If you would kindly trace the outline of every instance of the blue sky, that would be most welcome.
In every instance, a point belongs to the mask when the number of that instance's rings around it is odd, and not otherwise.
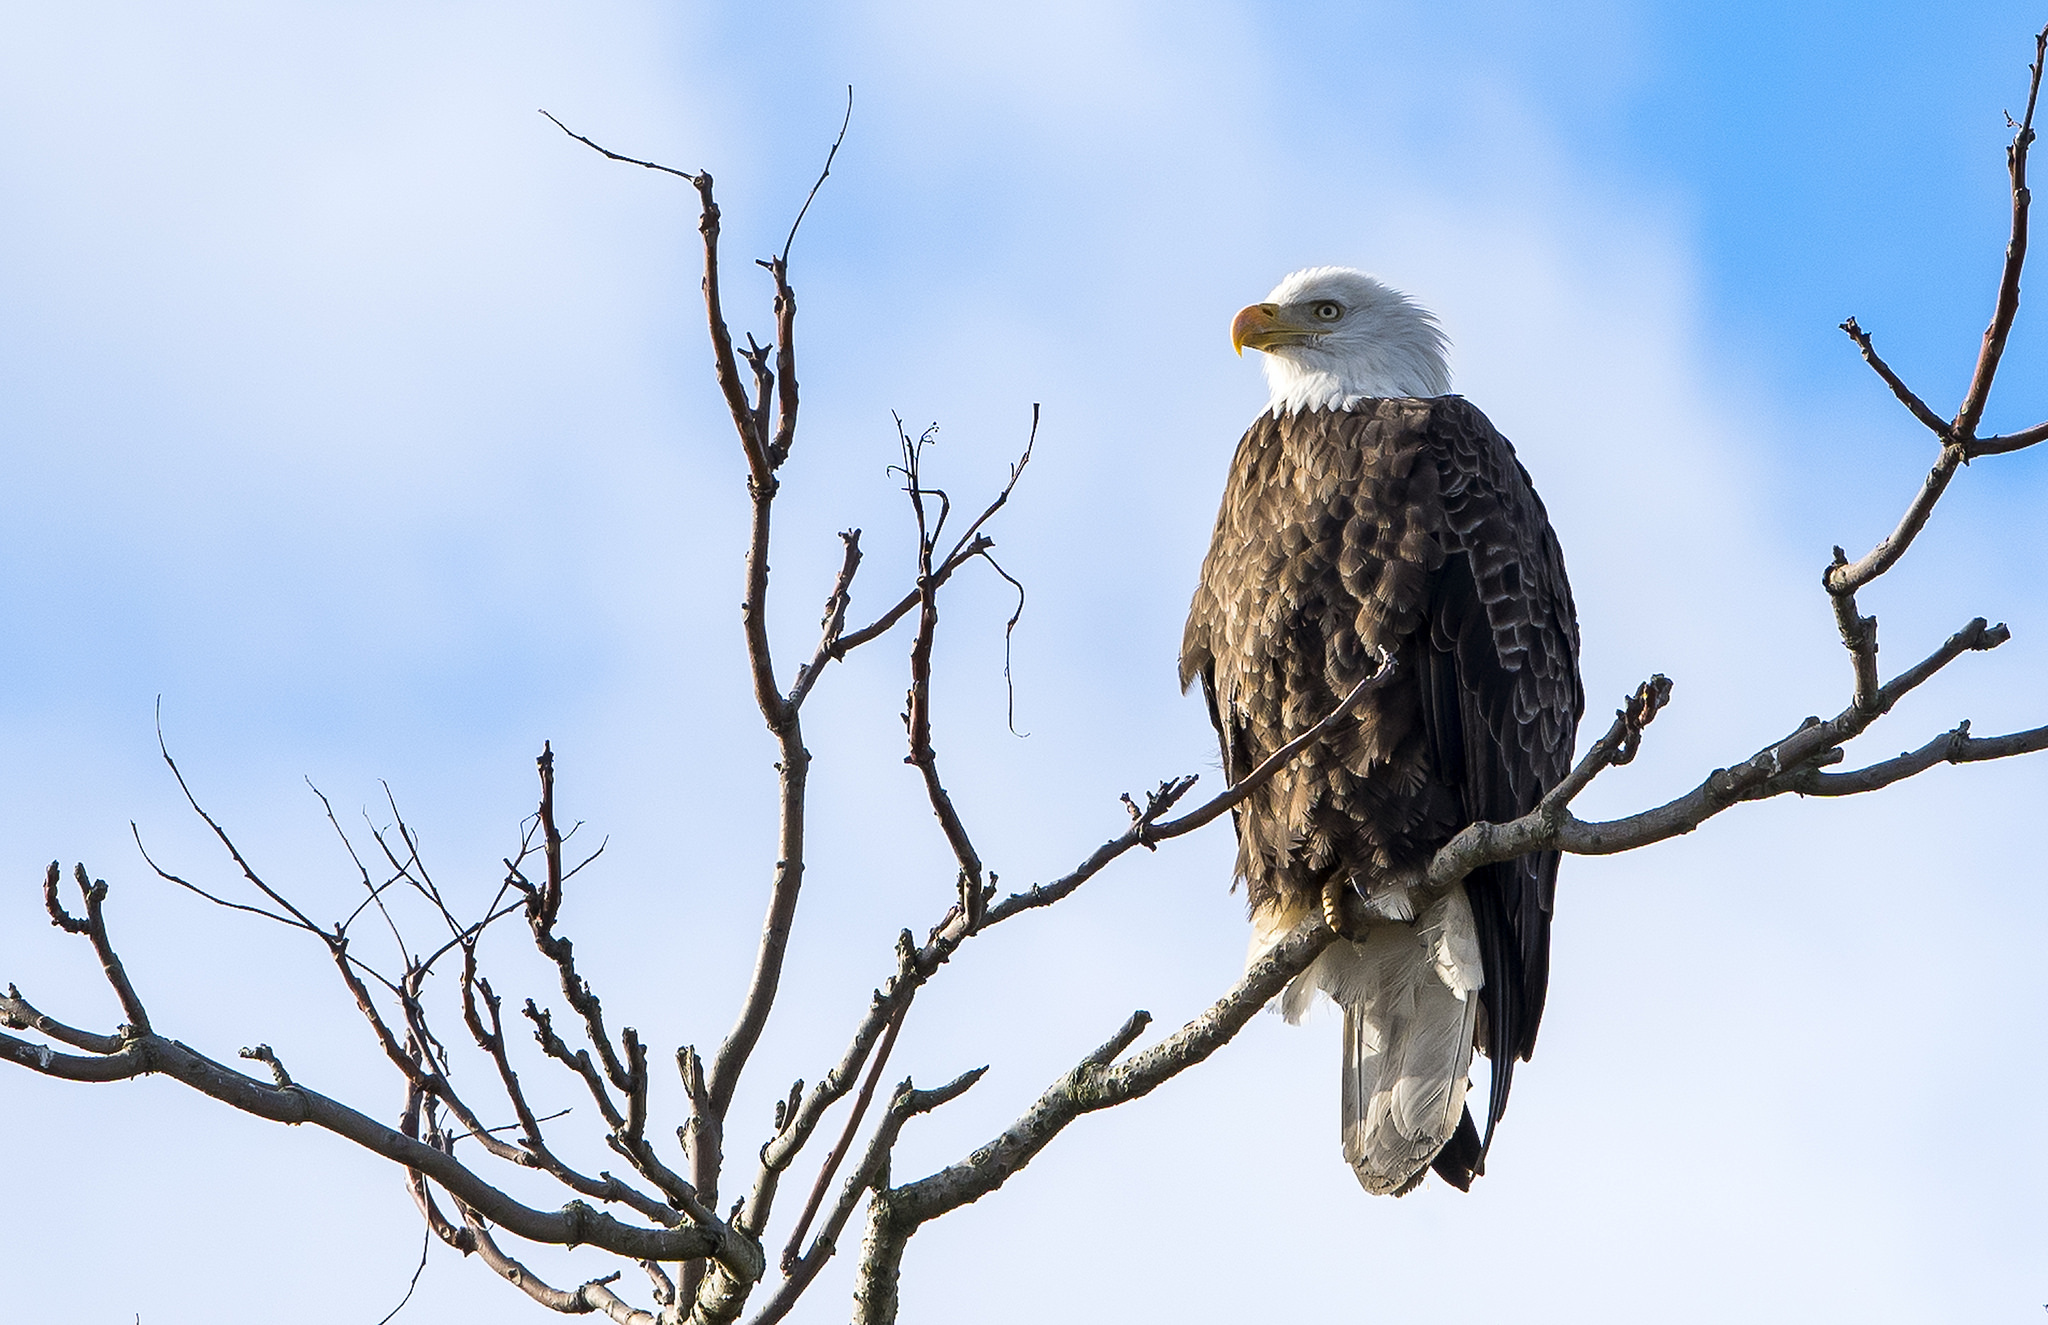
[[[1042,403],[1039,455],[996,537],[1032,597],[1015,642],[1019,740],[1004,730],[1001,586],[969,581],[946,614],[938,746],[988,859],[1016,883],[1056,875],[1118,827],[1117,793],[1216,765],[1201,708],[1174,689],[1174,647],[1230,450],[1264,389],[1227,347],[1228,318],[1293,267],[1334,261],[1372,268],[1442,314],[1460,386],[1516,441],[1559,525],[1579,595],[1594,716],[1655,669],[1679,684],[1640,761],[1589,792],[1587,813],[1640,809],[1845,699],[1847,673],[1815,578],[1832,543],[1865,547],[1893,521],[1933,453],[1834,327],[1852,312],[1938,408],[1953,407],[1981,336],[2006,225],[2002,152],[2041,12],[2016,5],[1212,4],[935,5],[10,5],[0,57],[0,420],[0,880],[0,977],[74,1023],[113,1017],[87,954],[45,925],[34,888],[49,858],[83,859],[114,886],[113,920],[160,1028],[216,1055],[268,1041],[306,1082],[385,1114],[397,1099],[317,954],[159,886],[136,858],[129,822],[172,868],[228,881],[155,756],[153,711],[199,792],[273,876],[322,913],[351,907],[349,873],[305,781],[377,821],[387,780],[447,883],[483,895],[530,799],[531,755],[554,741],[568,810],[611,844],[568,920],[616,1012],[659,1046],[716,1041],[732,1015],[771,858],[772,752],[747,704],[736,629],[743,477],[705,368],[689,190],[597,159],[539,119],[541,106],[614,148],[718,175],[738,324],[764,328],[763,287],[744,261],[777,246],[856,85],[853,132],[796,246],[807,416],[782,514],[774,628],[791,651],[809,639],[845,526],[868,531],[856,612],[890,598],[909,572],[889,413],[941,423],[940,476],[962,495],[996,483]],[[1082,1122],[1003,1193],[919,1235],[906,1269],[906,1321],[1289,1317],[1441,1310],[1445,1300],[1527,1320],[2030,1320],[2048,1297],[2041,869],[2024,851],[2048,765],[1951,769],[1857,803],[1753,806],[1639,856],[1567,861],[1550,1017],[1479,1188],[1370,1201],[1336,1156],[1333,1019],[1296,1030],[1264,1017],[1213,1063],[1131,1108]],[[331,1140],[243,1120],[162,1082],[89,1089],[0,1074],[0,1182],[23,1315],[162,1322],[375,1321],[396,1301],[419,1245],[400,1184]],[[1244,937],[1222,832],[1150,856],[949,968],[906,1031],[898,1067],[929,1083],[988,1061],[987,1080],[906,1138],[901,1170],[939,1165],[980,1143],[1137,1006],[1178,1025],[1234,977]],[[901,657],[889,644],[831,676],[814,703],[818,843],[787,1006],[735,1115],[743,1139],[785,1084],[835,1057],[898,928],[936,919],[952,876],[900,756]],[[2012,644],[1962,663],[1865,742],[1878,759],[1970,716],[1980,733],[2042,722],[2044,459],[2022,455],[1966,472],[1911,560],[1867,598],[1895,668],[1977,613],[2013,623]],[[456,1323],[530,1310],[482,1268],[436,1253],[411,1313]],[[2043,331],[2024,309],[1989,426],[2048,417]],[[843,1264],[797,1318],[841,1318]],[[538,1254],[565,1281],[609,1267]]]

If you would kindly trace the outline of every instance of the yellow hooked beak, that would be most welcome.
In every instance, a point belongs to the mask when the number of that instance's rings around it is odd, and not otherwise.
[[[1262,302],[1240,310],[1232,321],[1231,332],[1233,348],[1241,356],[1244,347],[1265,351],[1276,345],[1301,342],[1310,338],[1306,333],[1287,326],[1282,322],[1280,305]]]

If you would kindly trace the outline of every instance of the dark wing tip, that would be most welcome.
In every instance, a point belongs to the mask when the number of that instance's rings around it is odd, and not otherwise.
[[[1473,1179],[1484,1173],[1484,1148],[1470,1112],[1466,1109],[1454,1134],[1432,1162],[1431,1167],[1444,1181],[1461,1191],[1469,1191]]]

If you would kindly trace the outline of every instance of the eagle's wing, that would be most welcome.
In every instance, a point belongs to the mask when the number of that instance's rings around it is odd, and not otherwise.
[[[1435,400],[1427,426],[1441,476],[1443,562],[1431,585],[1423,666],[1424,727],[1439,774],[1458,784],[1466,820],[1504,822],[1526,813],[1569,770],[1583,695],[1577,664],[1579,630],[1561,553],[1542,503],[1511,448],[1480,411],[1459,397]],[[1486,1141],[1506,1106],[1515,1060],[1529,1058],[1544,1007],[1558,855],[1553,850],[1477,870],[1466,882],[1483,955],[1483,1047],[1492,1065]]]

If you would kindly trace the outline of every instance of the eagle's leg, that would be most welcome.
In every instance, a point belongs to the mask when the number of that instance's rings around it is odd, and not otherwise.
[[[1365,913],[1371,920],[1411,923],[1430,900],[1420,874],[1412,871],[1398,871],[1378,875],[1368,882],[1358,874],[1334,873],[1321,884],[1320,901],[1323,918],[1333,933],[1352,942],[1364,942],[1367,934],[1363,927],[1346,925],[1344,906],[1347,894],[1354,893],[1362,900]]]
[[[1351,884],[1348,877],[1340,873],[1334,873],[1323,882],[1320,896],[1323,918],[1330,929],[1341,938],[1355,942],[1363,941],[1364,934],[1348,929],[1344,914],[1345,895],[1351,891]]]

